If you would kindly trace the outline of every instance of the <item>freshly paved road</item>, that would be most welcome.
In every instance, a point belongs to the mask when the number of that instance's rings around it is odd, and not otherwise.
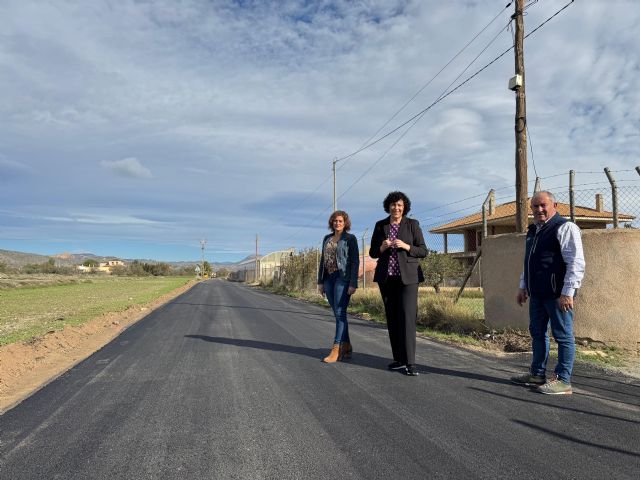
[[[574,396],[548,397],[511,384],[504,379],[526,367],[527,358],[497,359],[420,339],[417,348],[421,374],[416,379],[386,370],[390,352],[386,330],[370,323],[352,319],[350,329],[354,350],[353,361],[329,365],[319,362],[329,349],[335,324],[327,309],[219,280],[203,282],[137,323],[110,344],[8,412],[0,417],[0,479],[319,479],[348,478],[369,479],[584,478],[638,479],[640,475],[640,382],[579,370],[574,378]]]

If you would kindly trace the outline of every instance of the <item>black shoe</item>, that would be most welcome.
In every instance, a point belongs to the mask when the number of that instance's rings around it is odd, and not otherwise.
[[[388,369],[391,370],[395,371],[399,370],[406,369],[406,364],[402,363],[403,362],[394,361],[388,365]]]
[[[414,364],[408,364],[406,367],[406,369],[405,374],[409,376],[418,376],[419,374],[417,368]]]

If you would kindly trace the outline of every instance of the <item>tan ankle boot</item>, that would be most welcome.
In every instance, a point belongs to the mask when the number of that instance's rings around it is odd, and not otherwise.
[[[335,343],[332,348],[331,351],[328,356],[323,359],[323,362],[328,363],[334,363],[338,361],[339,360],[340,352],[340,345],[339,343]]]
[[[352,351],[352,347],[350,343],[351,342],[342,342],[340,348],[340,359],[351,359]]]

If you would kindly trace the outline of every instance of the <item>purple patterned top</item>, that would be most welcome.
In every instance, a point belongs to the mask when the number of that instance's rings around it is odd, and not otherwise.
[[[393,247],[392,248],[389,259],[388,268],[388,275],[393,276],[398,276],[402,273],[400,273],[397,248]],[[396,240],[399,228],[399,224],[391,224],[390,227],[389,240]]]

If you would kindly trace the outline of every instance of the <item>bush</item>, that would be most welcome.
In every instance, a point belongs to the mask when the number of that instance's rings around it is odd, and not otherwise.
[[[75,273],[74,267],[62,266],[56,266],[54,258],[49,258],[48,261],[40,264],[28,264],[22,267],[22,272],[28,274],[48,274],[71,275]]]
[[[440,293],[440,287],[444,284],[445,279],[452,280],[456,280],[460,279],[464,273],[464,269],[459,261],[455,259],[449,254],[430,252],[425,259],[421,259],[420,264],[423,270],[425,277],[425,283],[435,289],[436,293]]]
[[[282,268],[281,283],[288,291],[296,291],[315,290],[317,287],[317,273],[319,254],[318,249],[309,248],[301,251],[294,255],[292,255],[284,262]]]
[[[428,297],[419,298],[418,309],[418,318],[417,323],[428,328],[449,333],[462,333],[483,332],[487,329],[482,321],[471,311],[460,305],[455,303],[450,298]]]

